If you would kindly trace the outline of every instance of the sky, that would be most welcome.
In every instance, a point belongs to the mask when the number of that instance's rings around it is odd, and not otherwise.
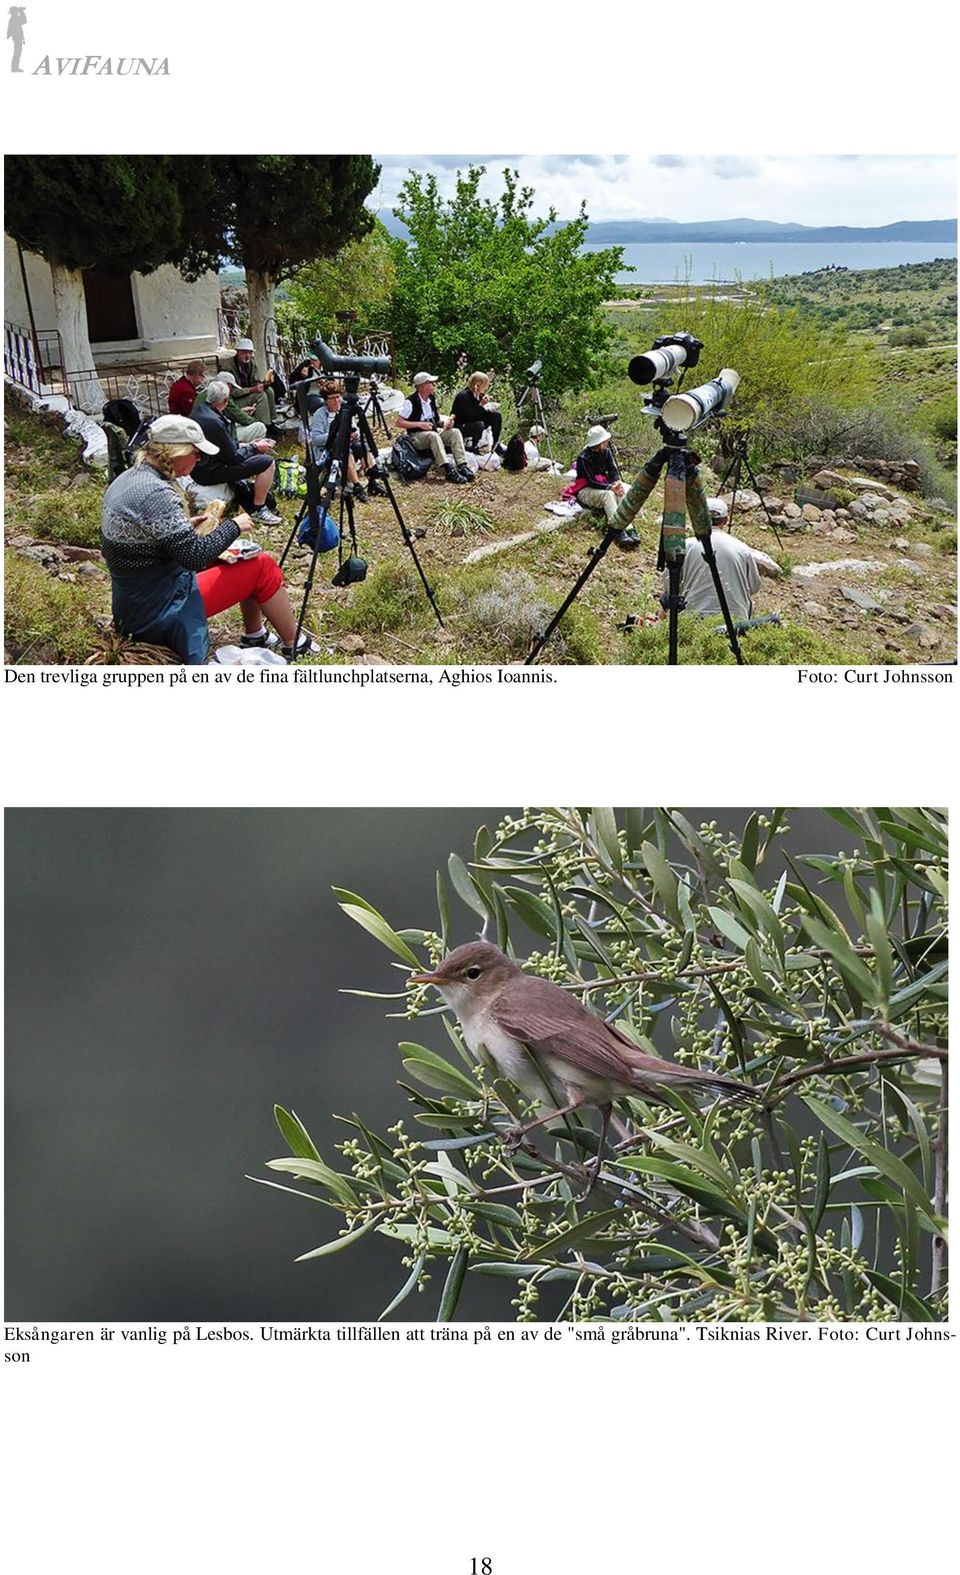
[[[538,215],[554,206],[560,218],[572,218],[585,198],[590,220],[655,218],[691,222],[713,219],[750,218],[814,225],[879,225],[905,220],[953,218],[957,214],[955,158],[941,155],[646,155],[541,154],[377,155],[382,170],[379,190],[372,197],[382,209],[391,209],[409,168],[435,174],[443,192],[453,191],[456,170],[474,162],[488,166],[483,191],[492,197],[502,189],[501,172],[506,165],[519,170],[522,183],[534,187]]]

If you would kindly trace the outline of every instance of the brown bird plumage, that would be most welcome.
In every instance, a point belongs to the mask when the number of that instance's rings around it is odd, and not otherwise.
[[[549,981],[525,973],[496,946],[476,940],[451,951],[435,971],[413,975],[413,982],[434,985],[456,1012],[469,1049],[513,1082],[531,1102],[557,1105],[556,1109],[524,1126],[523,1133],[583,1104],[596,1104],[604,1111],[604,1135],[613,1101],[632,1094],[656,1100],[661,1089],[671,1086],[690,1093],[713,1092],[731,1098],[759,1099],[759,1091],[735,1079],[683,1066],[643,1053],[624,1032],[593,1014],[573,995]]]

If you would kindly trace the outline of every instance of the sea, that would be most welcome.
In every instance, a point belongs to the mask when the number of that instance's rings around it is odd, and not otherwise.
[[[625,270],[616,276],[622,284],[670,284],[687,280],[692,283],[729,282],[799,274],[837,265],[850,269],[876,269],[957,256],[957,243],[877,242],[819,243],[760,241],[762,242],[634,243],[623,246]],[[599,245],[587,244],[585,251],[600,250]]]

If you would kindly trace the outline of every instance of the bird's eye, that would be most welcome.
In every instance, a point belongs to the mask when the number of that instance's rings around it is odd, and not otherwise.
[[[480,977],[481,969],[476,966],[466,969],[466,977],[470,979],[476,979]]]

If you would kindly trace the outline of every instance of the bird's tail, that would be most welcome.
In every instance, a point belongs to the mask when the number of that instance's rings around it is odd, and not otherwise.
[[[677,1087],[679,1091],[686,1089],[716,1094],[732,1101],[747,1103],[760,1103],[763,1098],[763,1091],[744,1082],[715,1073],[673,1065],[668,1076],[661,1078],[666,1085]]]

